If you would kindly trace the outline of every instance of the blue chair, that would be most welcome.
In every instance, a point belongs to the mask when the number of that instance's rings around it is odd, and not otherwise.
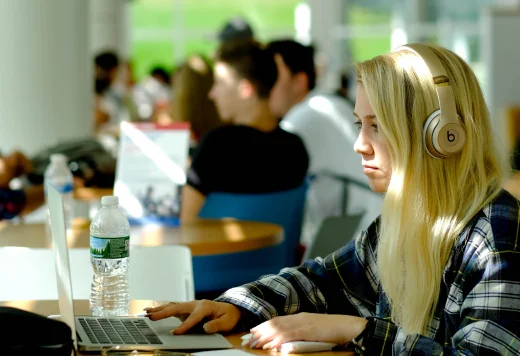
[[[278,273],[281,268],[300,264],[296,259],[297,248],[299,244],[306,194],[309,184],[307,179],[299,188],[280,192],[255,194],[213,193],[209,194],[199,214],[199,217],[210,219],[226,218],[273,223],[282,226],[284,230],[284,241],[279,245],[252,251],[236,253],[193,257],[193,268],[196,292],[212,291],[225,289],[252,281],[265,274]]]

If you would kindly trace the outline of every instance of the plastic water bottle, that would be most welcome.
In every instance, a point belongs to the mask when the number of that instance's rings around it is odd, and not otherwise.
[[[67,229],[71,229],[74,216],[73,178],[73,176],[68,166],[67,157],[62,154],[52,154],[50,157],[50,163],[44,173],[44,180],[46,184],[49,183],[52,185],[62,194],[63,198],[65,217],[65,221]]]
[[[94,273],[90,298],[90,310],[93,316],[120,316],[129,315],[130,304],[128,286],[129,246],[130,225],[126,217],[118,207],[118,196],[104,196],[101,201],[102,207],[95,216],[90,226],[90,246],[91,262]]]

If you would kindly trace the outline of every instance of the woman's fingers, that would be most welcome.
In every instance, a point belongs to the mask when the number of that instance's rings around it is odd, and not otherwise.
[[[155,312],[159,311],[165,308],[175,304],[181,304],[178,302],[171,302],[155,307],[149,307],[142,309],[148,313]]]
[[[195,308],[198,302],[194,301],[192,302],[183,303],[175,304],[167,304],[167,305],[147,310],[147,316],[152,320],[159,320],[170,317],[175,317],[184,315],[192,313]]]

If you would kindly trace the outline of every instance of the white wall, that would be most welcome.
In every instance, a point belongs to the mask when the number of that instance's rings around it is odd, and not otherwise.
[[[7,151],[17,147],[30,154],[34,153],[47,145],[54,144],[60,140],[81,137],[89,135],[92,115],[92,83],[91,64],[88,47],[87,1],[54,0],[37,1],[31,0],[0,0],[0,124],[0,150]]]

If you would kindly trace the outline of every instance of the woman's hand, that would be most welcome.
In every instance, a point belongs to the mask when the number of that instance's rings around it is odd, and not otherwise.
[[[347,344],[364,330],[367,320],[363,318],[344,315],[337,315],[301,313],[293,315],[276,317],[259,325],[251,330],[251,337],[249,340],[248,345],[252,348],[274,349],[287,342],[294,341],[314,341],[335,343],[341,345]]]
[[[206,333],[226,332],[232,330],[236,325],[240,319],[241,313],[237,306],[227,303],[217,302],[205,300],[182,303],[171,303],[155,308],[146,308],[147,316],[152,320],[158,320],[170,317],[177,317],[185,322],[175,329],[174,334],[182,334],[184,333],[205,319],[210,319],[202,325]]]

